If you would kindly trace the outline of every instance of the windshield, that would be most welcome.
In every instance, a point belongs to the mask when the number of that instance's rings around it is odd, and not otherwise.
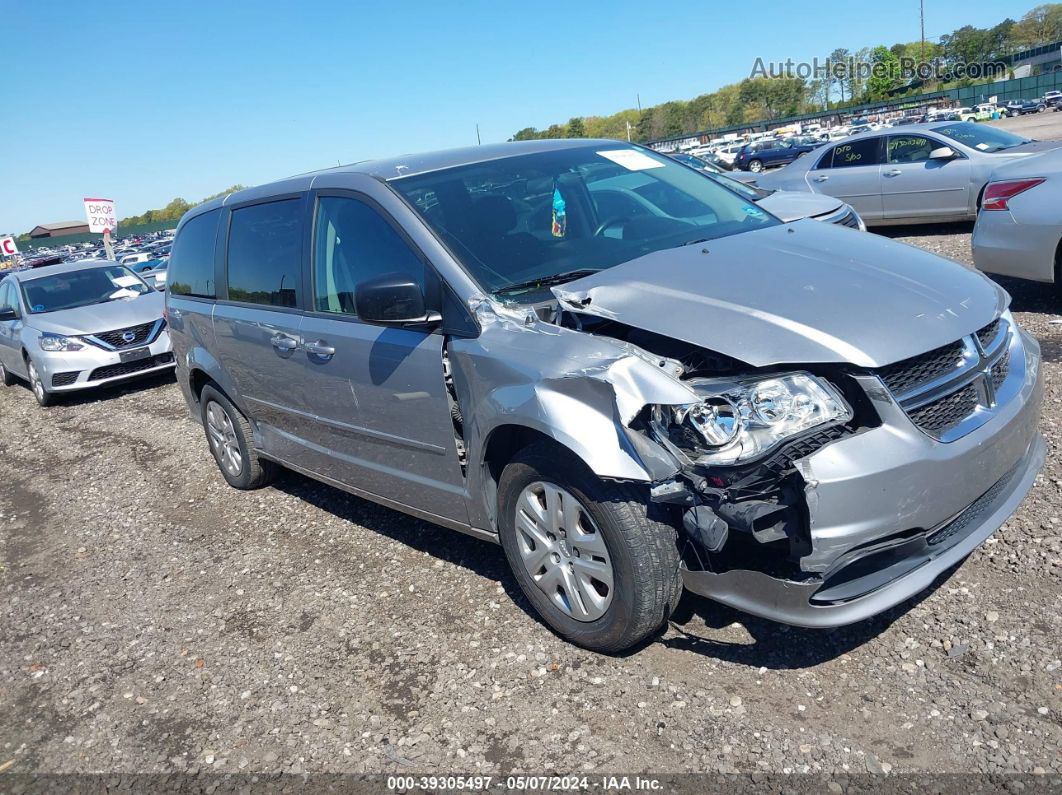
[[[1021,145],[1029,142],[1029,140],[998,128],[967,122],[934,128],[935,132],[950,138],[970,148],[985,152],[995,152]]]
[[[117,265],[105,267],[93,267],[30,279],[21,283],[29,312],[36,314],[76,308],[126,298],[131,298],[150,292],[151,288],[125,267]]]
[[[390,185],[405,197],[462,262],[472,277],[487,291],[497,294],[515,285],[568,273],[605,269],[656,251],[775,225],[781,222],[715,181],[664,156],[639,149],[601,144],[506,158],[392,180]]]

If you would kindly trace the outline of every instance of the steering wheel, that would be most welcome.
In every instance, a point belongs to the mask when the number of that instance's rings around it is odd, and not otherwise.
[[[600,236],[609,228],[619,223],[625,222],[630,219],[626,216],[613,216],[602,221],[595,229],[593,233],[594,237]]]

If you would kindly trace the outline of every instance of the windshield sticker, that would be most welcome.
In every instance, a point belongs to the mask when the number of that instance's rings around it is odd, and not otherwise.
[[[553,237],[558,238],[562,238],[566,236],[566,203],[558,187],[554,186],[552,205],[552,217],[551,232]]]
[[[979,149],[980,150],[985,150],[989,148],[989,145],[983,142],[976,144],[975,148]]]
[[[140,280],[136,277],[132,276],[118,276],[111,279],[117,287],[132,287],[138,285]]]
[[[634,149],[626,150],[608,150],[595,153],[631,171],[637,171],[662,167],[664,164],[655,160],[644,153]]]
[[[761,218],[765,216],[764,211],[756,207],[748,205],[745,205],[743,209],[746,214],[747,215],[754,218]]]
[[[45,310],[45,306],[42,304],[37,304],[32,307],[32,311],[35,312],[42,312]]]

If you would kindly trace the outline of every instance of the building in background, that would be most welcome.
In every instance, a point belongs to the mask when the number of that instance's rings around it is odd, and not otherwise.
[[[83,221],[69,221],[65,222],[61,222],[38,225],[31,230],[29,234],[31,239],[36,239],[66,236],[80,234],[84,234],[89,232],[89,227],[87,223]]]

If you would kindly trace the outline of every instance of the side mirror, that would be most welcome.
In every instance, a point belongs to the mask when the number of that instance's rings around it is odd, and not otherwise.
[[[0,322],[16,320],[20,317],[18,310],[14,308],[6,307],[4,308],[0,308]]]
[[[929,156],[931,160],[947,160],[957,157],[957,153],[949,146],[944,146],[933,149]]]
[[[354,302],[357,317],[366,322],[387,325],[420,325],[438,322],[441,318],[439,313],[426,311],[423,291],[419,282],[407,274],[399,273],[390,273],[359,284],[355,287]]]

